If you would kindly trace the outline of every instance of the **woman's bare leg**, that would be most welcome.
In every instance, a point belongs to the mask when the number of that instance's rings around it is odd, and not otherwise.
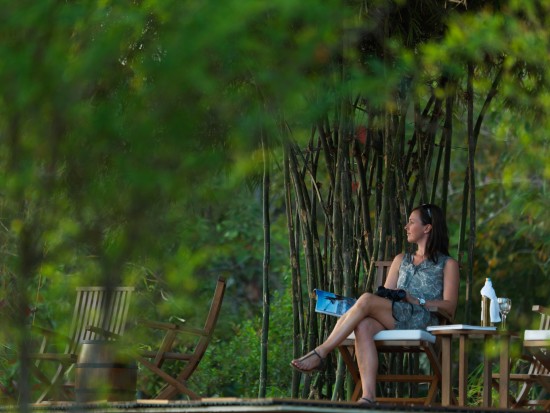
[[[392,306],[391,301],[369,293],[364,293],[351,308],[337,323],[328,338],[319,346],[315,350],[319,357],[303,357],[299,359],[292,360],[292,364],[301,370],[308,371],[313,369],[320,365],[321,359],[326,357],[333,349],[346,339],[362,320],[368,317],[375,319],[386,329],[394,329],[394,320],[392,314]]]
[[[355,330],[355,352],[362,384],[362,397],[374,401],[376,396],[376,378],[378,367],[378,354],[373,337],[379,332],[386,328],[378,321],[372,318],[366,318],[359,323]]]

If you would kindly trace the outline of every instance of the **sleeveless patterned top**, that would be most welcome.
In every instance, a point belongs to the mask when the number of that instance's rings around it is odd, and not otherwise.
[[[421,297],[428,301],[431,300],[443,300],[443,270],[447,261],[451,257],[444,255],[438,254],[436,263],[431,259],[426,259],[418,265],[413,265],[413,255],[408,253],[404,256],[400,266],[397,287],[399,289],[404,289],[415,297]],[[392,308],[393,315],[396,329],[424,329],[429,326],[438,324],[438,317],[422,306],[405,302],[394,302]]]

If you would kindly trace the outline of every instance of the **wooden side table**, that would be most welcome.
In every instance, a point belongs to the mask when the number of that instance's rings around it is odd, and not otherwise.
[[[463,325],[449,325],[451,326],[431,327],[430,332],[441,339],[442,377],[442,406],[449,406],[453,403],[452,384],[452,339],[457,337],[459,341],[458,380],[458,406],[465,406],[467,398],[468,371],[467,346],[470,339],[484,339],[483,372],[483,392],[482,407],[491,407],[492,358],[488,351],[490,343],[496,341],[499,347],[499,363],[500,371],[499,394],[499,407],[508,409],[509,376],[510,370],[509,359],[510,339],[512,335],[510,332],[475,326]]]

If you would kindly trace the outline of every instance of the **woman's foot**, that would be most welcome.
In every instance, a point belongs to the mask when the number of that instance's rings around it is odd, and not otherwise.
[[[320,371],[324,369],[325,365],[325,359],[314,349],[309,353],[298,359],[292,360],[290,364],[295,370],[308,374],[314,371]]]
[[[365,397],[363,397],[358,400],[358,404],[362,406],[369,407],[375,406],[377,403],[373,400],[369,398]]]

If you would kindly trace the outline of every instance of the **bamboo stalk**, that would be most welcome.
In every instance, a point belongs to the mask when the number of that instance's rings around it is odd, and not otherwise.
[[[299,258],[295,240],[295,220],[293,219],[292,202],[292,196],[289,167],[288,141],[285,139],[283,146],[284,163],[283,164],[283,173],[285,193],[285,200],[287,224],[289,244],[289,253],[291,276],[293,319],[293,357],[296,358],[301,354],[302,346],[301,346],[303,334],[303,315],[301,297],[302,296],[299,266]],[[297,398],[298,396],[300,381],[300,374],[294,371],[292,376],[291,391],[291,397]]]
[[[263,282],[263,302],[262,325],[261,346],[260,373],[258,397],[263,399],[266,395],[267,381],[268,368],[267,370],[268,354],[269,320],[270,314],[270,299],[269,278],[271,242],[270,231],[271,224],[269,211],[270,207],[269,196],[270,198],[270,157],[267,143],[267,139],[262,132],[262,149],[264,169],[263,173],[262,196],[263,229],[264,239],[264,245],[263,268],[262,274]]]

